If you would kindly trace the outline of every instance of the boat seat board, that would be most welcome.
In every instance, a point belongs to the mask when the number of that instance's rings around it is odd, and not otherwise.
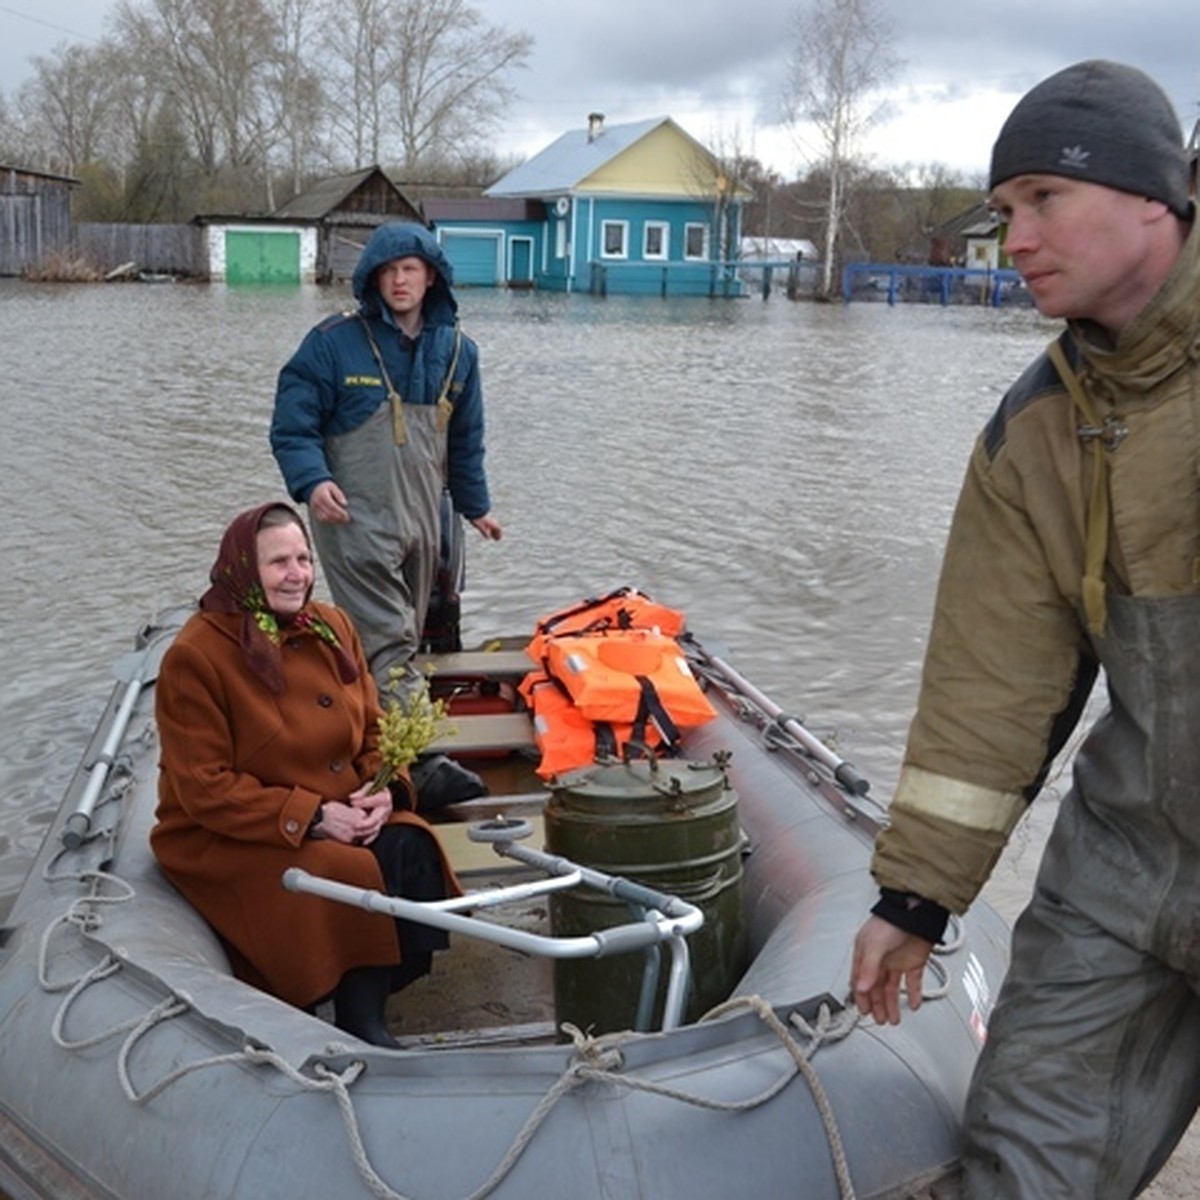
[[[534,663],[522,649],[489,651],[466,651],[443,654],[417,656],[417,665],[420,670],[432,669],[435,676],[485,678],[514,680],[522,678],[534,668]]]
[[[429,748],[434,752],[464,756],[494,751],[532,749],[535,744],[531,717],[526,711],[490,714],[451,715],[446,722],[447,732],[441,732]]]
[[[475,821],[488,820],[501,816],[523,817],[527,818],[540,815],[544,809],[550,793],[548,789],[540,792],[495,794],[449,804],[439,812],[454,820]]]

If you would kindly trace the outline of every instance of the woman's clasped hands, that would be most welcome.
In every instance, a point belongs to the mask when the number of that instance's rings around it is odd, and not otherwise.
[[[369,845],[375,840],[392,811],[392,797],[387,789],[370,791],[372,784],[368,782],[343,801],[332,800],[323,802],[321,809],[321,819],[315,833],[345,844]]]

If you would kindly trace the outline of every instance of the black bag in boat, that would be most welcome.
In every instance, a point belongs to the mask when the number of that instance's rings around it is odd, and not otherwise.
[[[481,777],[445,755],[436,754],[416,760],[410,769],[410,776],[417,795],[417,812],[427,812],[437,810],[448,805],[482,797],[488,795],[488,789]]]

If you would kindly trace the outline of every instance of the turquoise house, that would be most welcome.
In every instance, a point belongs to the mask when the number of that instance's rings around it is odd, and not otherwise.
[[[596,294],[741,296],[745,289],[735,273],[742,207],[749,194],[727,182],[717,158],[668,117],[607,127],[601,114],[591,114],[586,128],[568,132],[492,185],[483,193],[492,215],[482,208],[469,216],[441,209],[452,202],[426,201],[425,210],[454,266],[456,283],[487,283]]]

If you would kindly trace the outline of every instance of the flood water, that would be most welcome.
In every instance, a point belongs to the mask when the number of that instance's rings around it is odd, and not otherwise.
[[[733,665],[858,767],[881,800],[891,794],[914,697],[942,544],[971,442],[1011,380],[1053,332],[1033,311],[856,304],[595,298],[480,290],[460,295],[464,326],[481,345],[494,509],[507,531],[498,545],[470,535],[465,638],[531,630],[537,615],[627,583],[685,611],[691,628],[720,644]],[[243,289],[185,284],[36,285],[0,280],[0,477],[5,510],[0,526],[0,610],[5,631],[0,712],[0,897],[17,888],[113,684],[112,666],[152,612],[199,596],[224,525],[237,510],[284,494],[266,439],[276,372],[309,326],[351,300],[340,288]]]

